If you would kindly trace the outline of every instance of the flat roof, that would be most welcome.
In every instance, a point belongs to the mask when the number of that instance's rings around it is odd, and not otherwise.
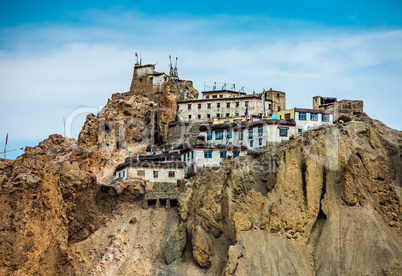
[[[227,98],[205,99],[191,100],[181,101],[177,101],[178,104],[182,104],[193,103],[202,102],[221,101],[230,101],[249,100],[258,100],[262,101],[262,99],[260,97],[252,95],[248,95],[248,96],[235,97]],[[272,102],[272,100],[268,99],[264,100],[267,102]]]
[[[239,94],[245,95],[247,93],[238,91],[230,90],[213,90],[211,91],[203,91],[202,94],[207,94],[220,93],[224,93]]]
[[[314,113],[329,114],[333,114],[333,112],[331,111],[311,109],[301,108],[294,108],[295,111],[299,112]]]
[[[125,162],[120,164],[116,167],[115,172],[119,171],[128,167],[134,167],[151,168],[160,169],[158,168],[169,169],[181,169],[186,167],[186,163],[184,162],[179,161],[165,162],[157,162],[150,160],[138,161],[135,157],[127,162],[127,158]]]

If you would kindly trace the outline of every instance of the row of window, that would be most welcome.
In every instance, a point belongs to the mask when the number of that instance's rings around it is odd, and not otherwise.
[[[318,121],[318,113],[310,113],[310,120],[313,121]],[[299,112],[299,120],[306,120],[307,116],[306,112]],[[321,113],[322,117],[321,121],[324,122],[328,122],[329,120],[329,114],[322,114]]]
[[[279,136],[282,137],[287,137],[288,135],[288,129],[286,128],[279,128]],[[218,140],[223,139],[223,131],[215,131],[215,140]],[[248,132],[248,134],[249,140],[253,139],[253,129],[249,129]],[[258,137],[263,136],[263,129],[264,128],[260,127],[258,129]],[[227,130],[227,138],[232,138],[232,130]],[[212,140],[212,132],[207,132],[207,140]],[[243,132],[239,132],[239,140],[243,140]]]
[[[145,177],[145,171],[143,170],[137,170],[137,176],[141,177]],[[168,177],[175,177],[175,171],[169,171],[168,173]],[[158,178],[158,171],[153,171],[153,176],[154,178]],[[121,177],[124,177],[124,172],[123,170],[123,176]]]
[[[224,116],[222,115],[224,114],[218,113],[216,114],[216,118],[220,118]],[[231,113],[226,113],[225,116],[225,118],[231,117],[230,114]],[[197,117],[199,119],[204,119],[206,118],[202,118],[201,114],[198,114]],[[207,114],[207,118],[205,119],[211,119],[211,114]],[[192,119],[192,115],[188,115],[188,118],[191,119]],[[235,113],[235,117],[239,116],[239,113]]]
[[[218,98],[218,95],[212,95],[211,98],[214,99]],[[219,95],[219,98],[223,98],[223,95]],[[204,97],[207,99],[208,99],[211,97],[209,96]]]
[[[226,103],[226,108],[230,108],[231,107],[231,103],[229,102]],[[240,106],[240,102],[235,102],[235,107],[239,107]],[[211,109],[211,103],[207,103],[207,109]],[[198,109],[201,109],[202,108],[202,104],[198,103],[200,104],[197,104]],[[192,104],[188,104],[188,110],[191,110],[192,108]],[[216,103],[216,107],[219,108],[221,107],[221,103]],[[248,107],[249,103],[248,101],[245,101],[245,107]]]
[[[215,140],[219,140],[223,139],[223,131],[216,131],[215,134]],[[232,130],[227,130],[226,133],[227,138],[232,138]],[[207,132],[207,140],[212,140],[212,132]]]
[[[212,151],[204,151],[204,158],[212,158]],[[225,158],[226,156],[226,151],[220,151],[220,158]],[[233,151],[233,158],[235,158],[239,156],[239,152],[235,151]]]

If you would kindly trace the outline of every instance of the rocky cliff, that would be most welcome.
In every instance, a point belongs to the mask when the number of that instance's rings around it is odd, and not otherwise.
[[[155,206],[143,207],[144,193],[151,185],[141,180],[116,180],[113,174],[115,167],[127,157],[142,154],[149,145],[162,146],[177,143],[200,143],[198,132],[201,124],[182,124],[177,121],[177,101],[198,98],[198,91],[194,89],[192,82],[166,77],[161,85],[152,81],[151,75],[137,78],[135,71],[131,87],[128,93],[115,93],[98,114],[89,114],[77,141],[54,133],[35,147],[27,147],[24,154],[15,160],[0,159],[0,275],[402,275],[401,199],[402,195],[402,132],[394,130],[356,110],[362,107],[361,101],[342,101],[339,106],[344,112],[341,123],[309,131],[300,136],[264,149],[249,151],[246,157],[226,160],[219,169],[205,169],[183,181],[184,187],[176,206],[169,208]]]
[[[146,98],[127,93],[114,95],[99,115],[89,115],[77,143],[56,135],[51,136],[37,147],[27,148],[25,154],[14,160],[0,160],[0,228],[0,274],[5,275],[209,275],[402,275],[401,205],[402,187],[402,133],[362,115],[348,122],[307,132],[302,136],[261,151],[250,151],[247,157],[227,160],[220,169],[202,171],[186,181],[177,208],[142,209],[143,183],[130,181],[108,186],[115,165],[129,154],[140,152],[150,143],[149,138],[143,139],[145,133],[155,131],[160,142],[166,139],[167,122],[173,119],[172,113],[164,112],[152,119],[152,107],[157,105]],[[174,110],[175,98],[167,89],[160,101]],[[78,160],[79,168],[61,170],[61,162],[65,160]],[[131,120],[138,120],[144,124],[132,124]]]

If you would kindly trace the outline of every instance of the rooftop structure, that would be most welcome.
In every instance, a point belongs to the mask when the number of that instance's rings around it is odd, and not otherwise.
[[[363,101],[357,100],[345,100],[337,101],[337,98],[331,98],[319,96],[315,96],[313,99],[313,109],[318,110],[332,111],[334,116],[334,121],[338,121],[338,120],[343,118],[344,120],[353,117],[353,115],[359,113],[363,113]]]

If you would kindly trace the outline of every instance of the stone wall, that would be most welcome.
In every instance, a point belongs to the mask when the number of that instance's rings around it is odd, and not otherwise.
[[[359,113],[363,113],[363,101],[355,100],[343,100],[335,103],[334,108],[334,117],[335,121],[336,121],[342,117],[342,116],[350,118],[354,116],[354,114]]]
[[[272,102],[269,111],[270,114],[280,112],[278,111],[286,110],[286,93],[284,92],[274,90],[270,89],[269,91],[266,91],[266,100],[271,100]],[[268,112],[268,111],[269,110],[265,111]]]

